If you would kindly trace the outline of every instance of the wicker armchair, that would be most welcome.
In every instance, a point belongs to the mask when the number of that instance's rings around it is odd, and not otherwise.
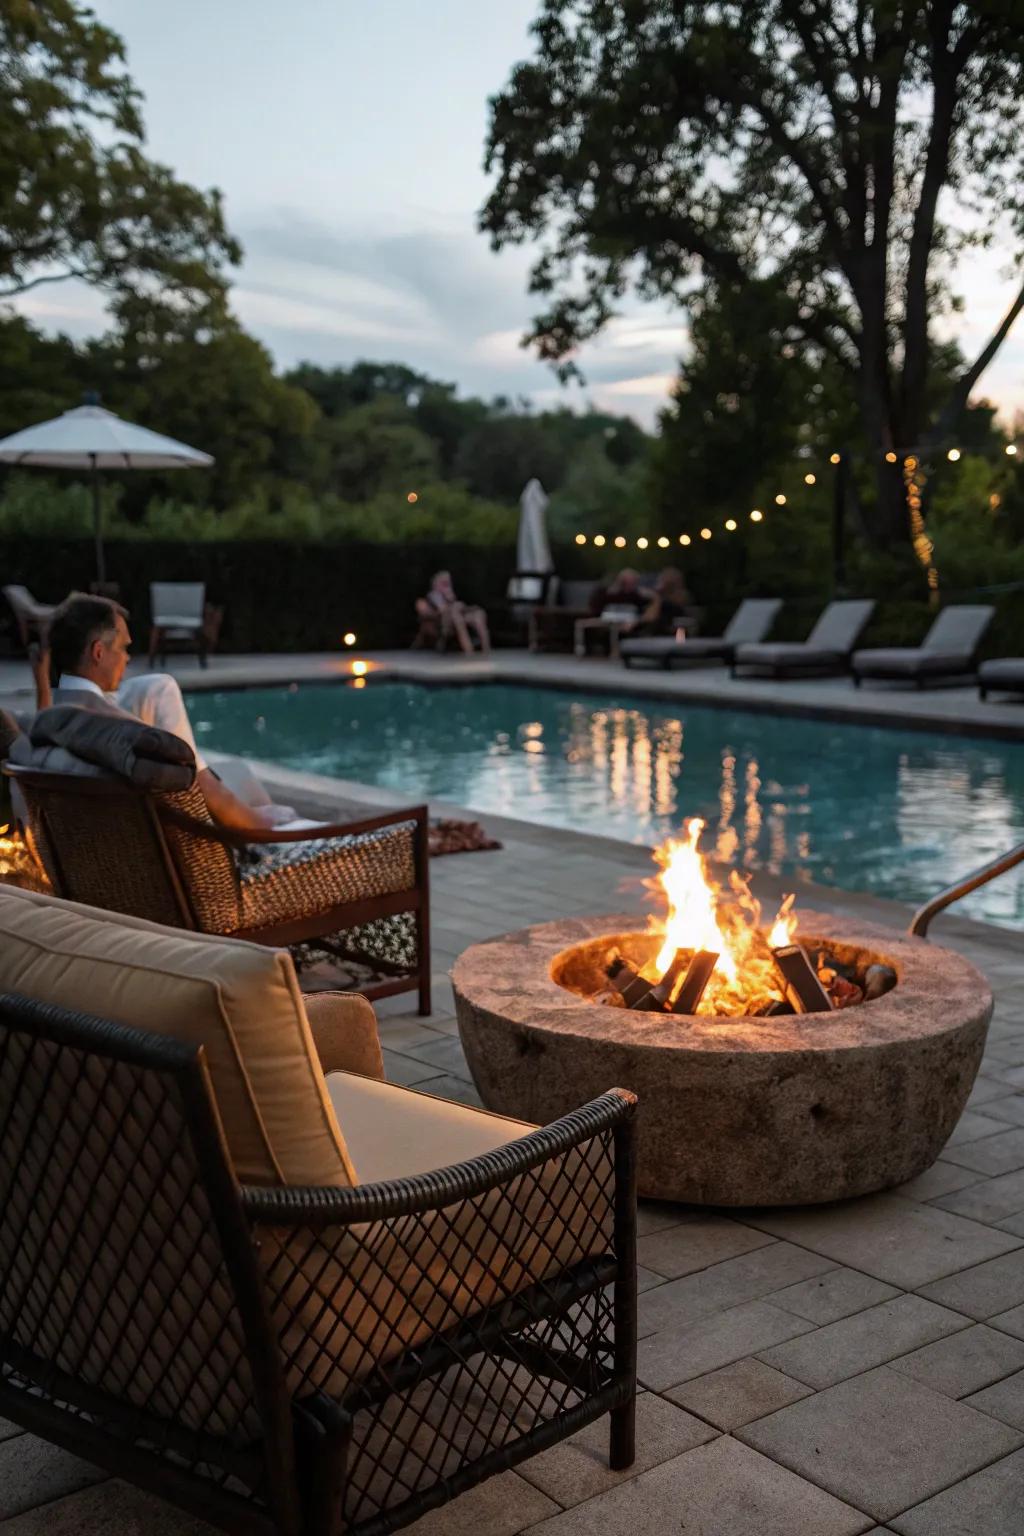
[[[428,819],[425,805],[310,831],[235,831],[213,823],[199,788],[171,794],[148,794],[125,782],[32,770],[5,763],[3,771],[17,781],[27,806],[34,844],[57,896],[175,926],[249,939],[272,946],[321,945],[340,958],[367,965],[384,978],[359,989],[372,999],[416,989],[420,1014],[431,1012]],[[258,841],[268,856],[246,864],[243,853]]]
[[[616,1089],[547,1128],[534,1131],[456,1106],[446,1108],[488,1123],[491,1150],[433,1172],[346,1187],[248,1187],[237,1181],[205,1046],[89,1017],[22,997],[0,995],[0,1415],[242,1536],[382,1536],[610,1412],[612,1466],[632,1465],[636,1319],[634,1098]],[[391,1085],[350,1078],[400,1102],[439,1103]]]

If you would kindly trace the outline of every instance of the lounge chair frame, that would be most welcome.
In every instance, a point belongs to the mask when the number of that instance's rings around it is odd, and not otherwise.
[[[6,994],[0,997],[0,1412],[19,1425],[239,1536],[376,1536],[401,1528],[464,1490],[611,1413],[610,1462],[621,1470],[633,1462],[636,1341],[636,1100],[616,1089],[547,1127],[464,1163],[415,1177],[344,1189],[242,1187],[229,1162],[201,1048]],[[467,1219],[501,1243],[509,1211],[522,1212],[525,1189],[537,1233],[558,1226],[560,1260],[539,1282],[496,1299],[492,1277],[460,1294],[457,1323],[406,1348],[398,1323],[337,1392],[309,1388],[313,1372],[295,1366],[306,1346],[332,1368],[359,1331],[358,1306],[309,1319],[318,1267],[336,1262],[347,1275],[397,1241],[410,1255],[398,1302],[407,1317],[429,1276],[417,1244],[448,1221]],[[580,1222],[599,1214],[606,1250],[572,1246]],[[569,1158],[585,1175],[546,1199],[544,1177],[557,1176]]]
[[[126,782],[29,769],[7,763],[2,770],[19,784],[29,808],[31,831],[42,863],[57,895],[177,927],[217,933],[282,948],[332,939],[331,949],[340,957],[370,966],[384,978],[359,987],[371,1001],[416,989],[421,1016],[431,1013],[428,807],[421,805],[360,820],[301,830],[234,830],[196,815],[203,799],[196,789],[183,796],[151,794]],[[223,852],[256,846],[324,842],[336,837],[355,838],[404,826],[411,828],[414,883],[408,888],[339,902],[319,894],[317,870],[307,872],[308,898],[299,909],[254,924],[212,924],[196,887],[195,860],[182,861],[182,843],[192,854],[206,846]],[[368,925],[399,918],[411,919],[415,935],[414,965],[360,947],[360,934]],[[74,814],[83,796],[91,815]]]

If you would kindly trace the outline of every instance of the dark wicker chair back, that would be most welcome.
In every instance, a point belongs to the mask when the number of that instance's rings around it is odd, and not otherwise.
[[[293,1441],[278,1356],[236,1184],[227,1165],[200,1049],[5,995],[0,998],[0,1412],[78,1453],[164,1491],[211,1519],[239,1518],[240,1488],[248,1489],[253,1531],[296,1530],[299,1524],[292,1461]]]
[[[616,1089],[540,1131],[449,1169],[350,1189],[240,1189],[227,1162],[201,1049],[9,996],[0,996],[0,1414],[242,1536],[381,1536],[610,1412],[611,1464],[624,1469],[633,1459],[636,1329],[634,1098]]]

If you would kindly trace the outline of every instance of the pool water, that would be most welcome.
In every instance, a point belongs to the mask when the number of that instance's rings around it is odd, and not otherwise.
[[[317,772],[535,821],[645,843],[657,842],[694,814],[708,821],[703,847],[739,867],[787,875],[908,902],[921,902],[953,880],[1024,840],[1024,744],[793,718],[631,698],[627,694],[583,695],[511,684],[439,687],[391,682],[366,686],[314,686],[192,694],[188,701],[201,745]],[[957,911],[1015,928],[1024,926],[1024,878],[1016,871],[960,902]]]

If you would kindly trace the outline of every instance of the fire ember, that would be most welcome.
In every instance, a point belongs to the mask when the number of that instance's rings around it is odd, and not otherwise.
[[[684,838],[666,842],[654,852],[661,871],[649,884],[664,901],[665,916],[652,919],[648,937],[658,942],[643,947],[655,952],[646,955],[624,954],[622,945],[611,944],[602,964],[607,985],[591,994],[593,1001],[645,1012],[731,1017],[823,1012],[844,1008],[882,995],[896,984],[896,971],[883,964],[870,964],[861,969],[819,941],[799,942],[793,896],[786,897],[769,928],[762,925],[760,905],[751,893],[748,881],[734,871],[725,890],[712,876],[698,845],[704,822],[695,817],[686,824]]]

